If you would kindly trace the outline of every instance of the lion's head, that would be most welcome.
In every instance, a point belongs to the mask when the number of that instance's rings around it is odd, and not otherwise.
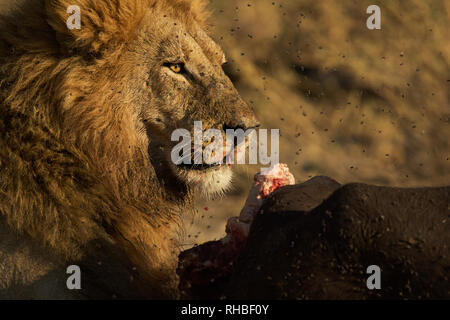
[[[231,172],[229,166],[177,165],[172,162],[171,153],[176,142],[171,139],[174,130],[182,128],[192,133],[195,121],[201,121],[204,129],[250,128],[258,125],[254,115],[242,100],[221,68],[226,59],[220,48],[205,32],[205,12],[202,0],[23,0],[21,5],[0,19],[0,162],[2,166],[0,173],[0,219],[5,218],[14,230],[26,233],[42,243],[53,248],[52,255],[59,254],[71,259],[81,259],[88,251],[92,254],[104,250],[97,246],[99,239],[114,240],[140,275],[140,282],[147,291],[160,287],[174,287],[175,250],[180,208],[184,210],[194,185],[210,194],[222,190],[230,183]],[[69,29],[67,21],[73,13],[74,6],[80,9],[81,29]]]
[[[161,179],[197,187],[207,193],[215,193],[226,188],[231,181],[231,169],[226,165],[175,165],[171,159],[171,151],[176,142],[171,141],[172,132],[180,127],[193,132],[194,121],[201,121],[204,129],[248,128],[258,126],[254,114],[241,98],[222,68],[227,59],[220,47],[210,38],[205,30],[205,13],[202,1],[170,0],[166,1],[146,0],[122,0],[110,1],[63,0],[45,2],[50,24],[56,32],[62,54],[68,55],[68,71],[59,84],[64,111],[63,116],[70,128],[66,127],[68,136],[74,134],[73,122],[78,123],[74,138],[92,150],[92,145],[108,143],[113,146],[99,146],[97,151],[104,150],[104,154],[95,156],[132,161],[137,152],[142,157],[142,150],[148,151],[151,164]],[[69,30],[65,24],[69,14],[65,11],[69,5],[79,5],[81,15],[81,30]],[[134,150],[133,155],[123,156]],[[165,181],[166,185],[174,182]]]

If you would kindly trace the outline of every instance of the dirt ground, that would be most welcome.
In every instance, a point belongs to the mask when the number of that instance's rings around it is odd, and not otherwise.
[[[224,49],[229,61],[226,69],[242,96],[254,109],[264,128],[279,128],[281,133],[280,142],[280,161],[288,164],[298,183],[316,175],[328,175],[341,183],[360,182],[386,186],[437,186],[450,184],[450,127],[450,42],[448,37],[450,22],[450,2],[444,0],[380,1],[287,0],[227,1],[211,0],[212,15],[210,33]],[[255,172],[259,170],[259,166],[241,166],[237,166],[233,188],[221,198],[199,202],[197,217],[186,219],[187,233],[186,246],[223,237],[227,218],[238,214],[243,205]],[[370,30],[366,28],[367,6],[377,4],[381,10],[381,30]]]

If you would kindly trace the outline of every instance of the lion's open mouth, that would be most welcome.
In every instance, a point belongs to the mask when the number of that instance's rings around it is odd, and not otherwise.
[[[191,170],[204,171],[213,168],[218,168],[229,163],[228,159],[226,158],[230,155],[228,154],[235,151],[234,147],[232,151],[231,151],[222,158],[221,162],[217,162],[209,164],[208,163],[194,164],[196,163],[187,164],[183,163],[176,165],[180,168],[182,168],[186,170]]]
[[[227,158],[226,156],[222,159],[221,163],[214,163],[210,164],[206,163],[198,164],[186,164],[182,163],[177,166],[179,167],[188,170],[196,170],[201,171],[208,170],[208,169],[221,167],[221,166],[226,164],[227,162]]]
[[[209,169],[214,167],[218,167],[222,165],[220,164],[181,164],[177,166],[188,170],[198,170],[200,171]]]
[[[207,161],[200,164],[178,164],[177,167],[176,173],[179,179],[195,189],[193,190],[207,197],[222,194],[230,186],[232,178],[232,171],[229,167],[232,165],[227,163],[225,156],[221,162],[214,162],[210,164]]]

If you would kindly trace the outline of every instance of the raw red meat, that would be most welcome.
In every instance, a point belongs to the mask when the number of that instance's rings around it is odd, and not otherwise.
[[[215,287],[210,284],[226,277],[232,272],[235,262],[246,242],[251,225],[263,202],[272,192],[282,186],[294,184],[295,180],[293,176],[290,172],[286,164],[278,164],[255,175],[254,179],[254,183],[244,206],[239,217],[233,217],[228,220],[226,227],[226,236],[220,240],[208,242],[201,245],[182,252],[179,257],[179,267],[177,271],[180,277],[180,290],[185,293],[196,288]]]

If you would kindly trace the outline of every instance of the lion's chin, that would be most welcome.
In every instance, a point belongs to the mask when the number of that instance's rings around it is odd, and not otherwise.
[[[193,188],[195,193],[198,193],[204,196],[209,198],[223,194],[230,187],[232,178],[232,169],[225,165],[221,165],[201,170],[183,169],[178,169],[178,177],[182,180],[189,186]]]

